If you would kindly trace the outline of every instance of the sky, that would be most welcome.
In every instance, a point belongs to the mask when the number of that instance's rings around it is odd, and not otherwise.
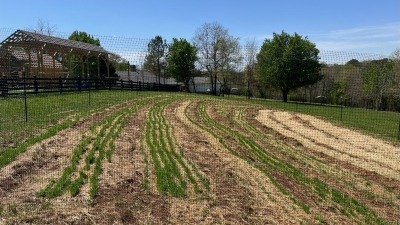
[[[273,33],[279,33],[283,30],[288,33],[296,33],[305,36],[321,50],[334,51],[343,51],[389,55],[397,48],[400,48],[400,0],[256,0],[157,0],[104,0],[4,0],[1,5],[0,22],[0,28],[27,29],[35,28],[39,18],[55,26],[57,32],[71,33],[76,30],[83,31],[94,35],[149,39],[159,35],[168,40],[174,37],[192,40],[196,30],[205,23],[217,22],[229,30],[229,34],[240,39],[242,43],[248,40],[255,40],[260,46],[266,38],[271,38]]]

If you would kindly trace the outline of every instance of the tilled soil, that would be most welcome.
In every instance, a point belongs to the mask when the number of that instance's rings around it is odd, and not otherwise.
[[[171,142],[180,152],[185,164],[190,165],[190,172],[198,172],[196,180],[203,176],[209,183],[209,189],[204,188],[199,192],[188,191],[185,197],[175,197],[157,191],[155,169],[145,143],[145,132],[150,110],[157,101],[153,99],[139,108],[128,120],[115,142],[115,149],[110,162],[103,160],[98,192],[92,200],[87,196],[88,182],[81,193],[73,198],[68,192],[56,198],[37,197],[37,192],[62,175],[62,171],[69,163],[73,150],[88,133],[89,127],[117,110],[131,106],[132,102],[122,104],[84,118],[72,126],[47,139],[32,146],[12,163],[0,169],[0,224],[332,224],[373,223],[382,219],[394,224],[400,217],[400,167],[398,163],[400,151],[397,145],[350,129],[340,127],[308,115],[272,110],[250,105],[237,106],[233,104],[192,99],[175,101],[164,109],[162,114],[173,133]],[[272,166],[281,162],[287,163],[291,168]],[[363,210],[371,214],[372,219],[363,217]],[[342,199],[335,197],[333,193],[341,193]],[[326,185],[319,188],[315,183]],[[256,154],[253,149],[262,149]],[[188,190],[193,188],[188,184]]]

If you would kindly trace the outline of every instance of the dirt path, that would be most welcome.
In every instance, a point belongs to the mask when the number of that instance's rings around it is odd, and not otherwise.
[[[283,195],[269,180],[266,176],[243,160],[232,155],[227,149],[222,146],[216,138],[209,133],[201,129],[191,122],[185,115],[185,109],[190,111],[195,110],[190,107],[190,102],[188,101],[175,106],[171,106],[169,113],[174,128],[177,141],[185,151],[186,156],[199,166],[200,170],[204,172],[210,180],[211,186],[211,191],[208,197],[202,201],[197,200],[187,201],[183,201],[175,200],[172,205],[171,221],[191,221],[187,223],[208,223],[266,224],[270,223],[275,224],[282,224],[299,223],[299,221],[310,221],[311,218],[298,206],[291,201],[288,196]]]

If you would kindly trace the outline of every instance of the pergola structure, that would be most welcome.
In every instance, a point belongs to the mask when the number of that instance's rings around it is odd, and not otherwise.
[[[109,59],[112,54],[99,46],[82,42],[59,38],[22,30],[17,30],[3,41],[0,44],[0,72],[4,75],[9,75],[12,71],[12,64],[16,64],[15,60],[23,61],[23,65],[14,65],[14,73],[17,67],[19,74],[23,73],[28,77],[34,76],[41,77],[54,77],[58,73],[63,73],[67,77],[71,75],[72,67],[72,56],[80,64],[81,72],[80,76],[85,77],[85,67],[87,68],[86,72],[89,73],[89,58],[97,58],[97,76],[99,79],[101,75],[110,77]],[[107,74],[100,74],[100,58],[105,60],[107,68]]]

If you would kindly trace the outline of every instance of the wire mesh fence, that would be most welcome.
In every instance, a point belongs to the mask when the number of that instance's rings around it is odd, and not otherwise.
[[[30,31],[0,28],[0,190],[0,224],[22,224],[26,223],[49,224],[59,223],[140,224],[150,223],[257,224],[271,223],[276,224],[335,224],[397,224],[400,218],[400,168],[398,162],[400,154],[400,60],[394,56],[348,52],[320,51],[319,56],[321,79],[314,83],[290,90],[288,94],[288,102],[283,102],[282,90],[267,84],[256,58],[261,46],[241,46],[233,52],[232,60],[209,73],[207,59],[199,54],[194,71],[188,80],[178,81],[168,68],[168,48],[173,42],[162,40],[167,46],[157,68],[150,66],[149,39],[127,38],[108,36],[86,36],[87,44],[67,39],[72,35],[67,33],[53,33],[51,37]]]

